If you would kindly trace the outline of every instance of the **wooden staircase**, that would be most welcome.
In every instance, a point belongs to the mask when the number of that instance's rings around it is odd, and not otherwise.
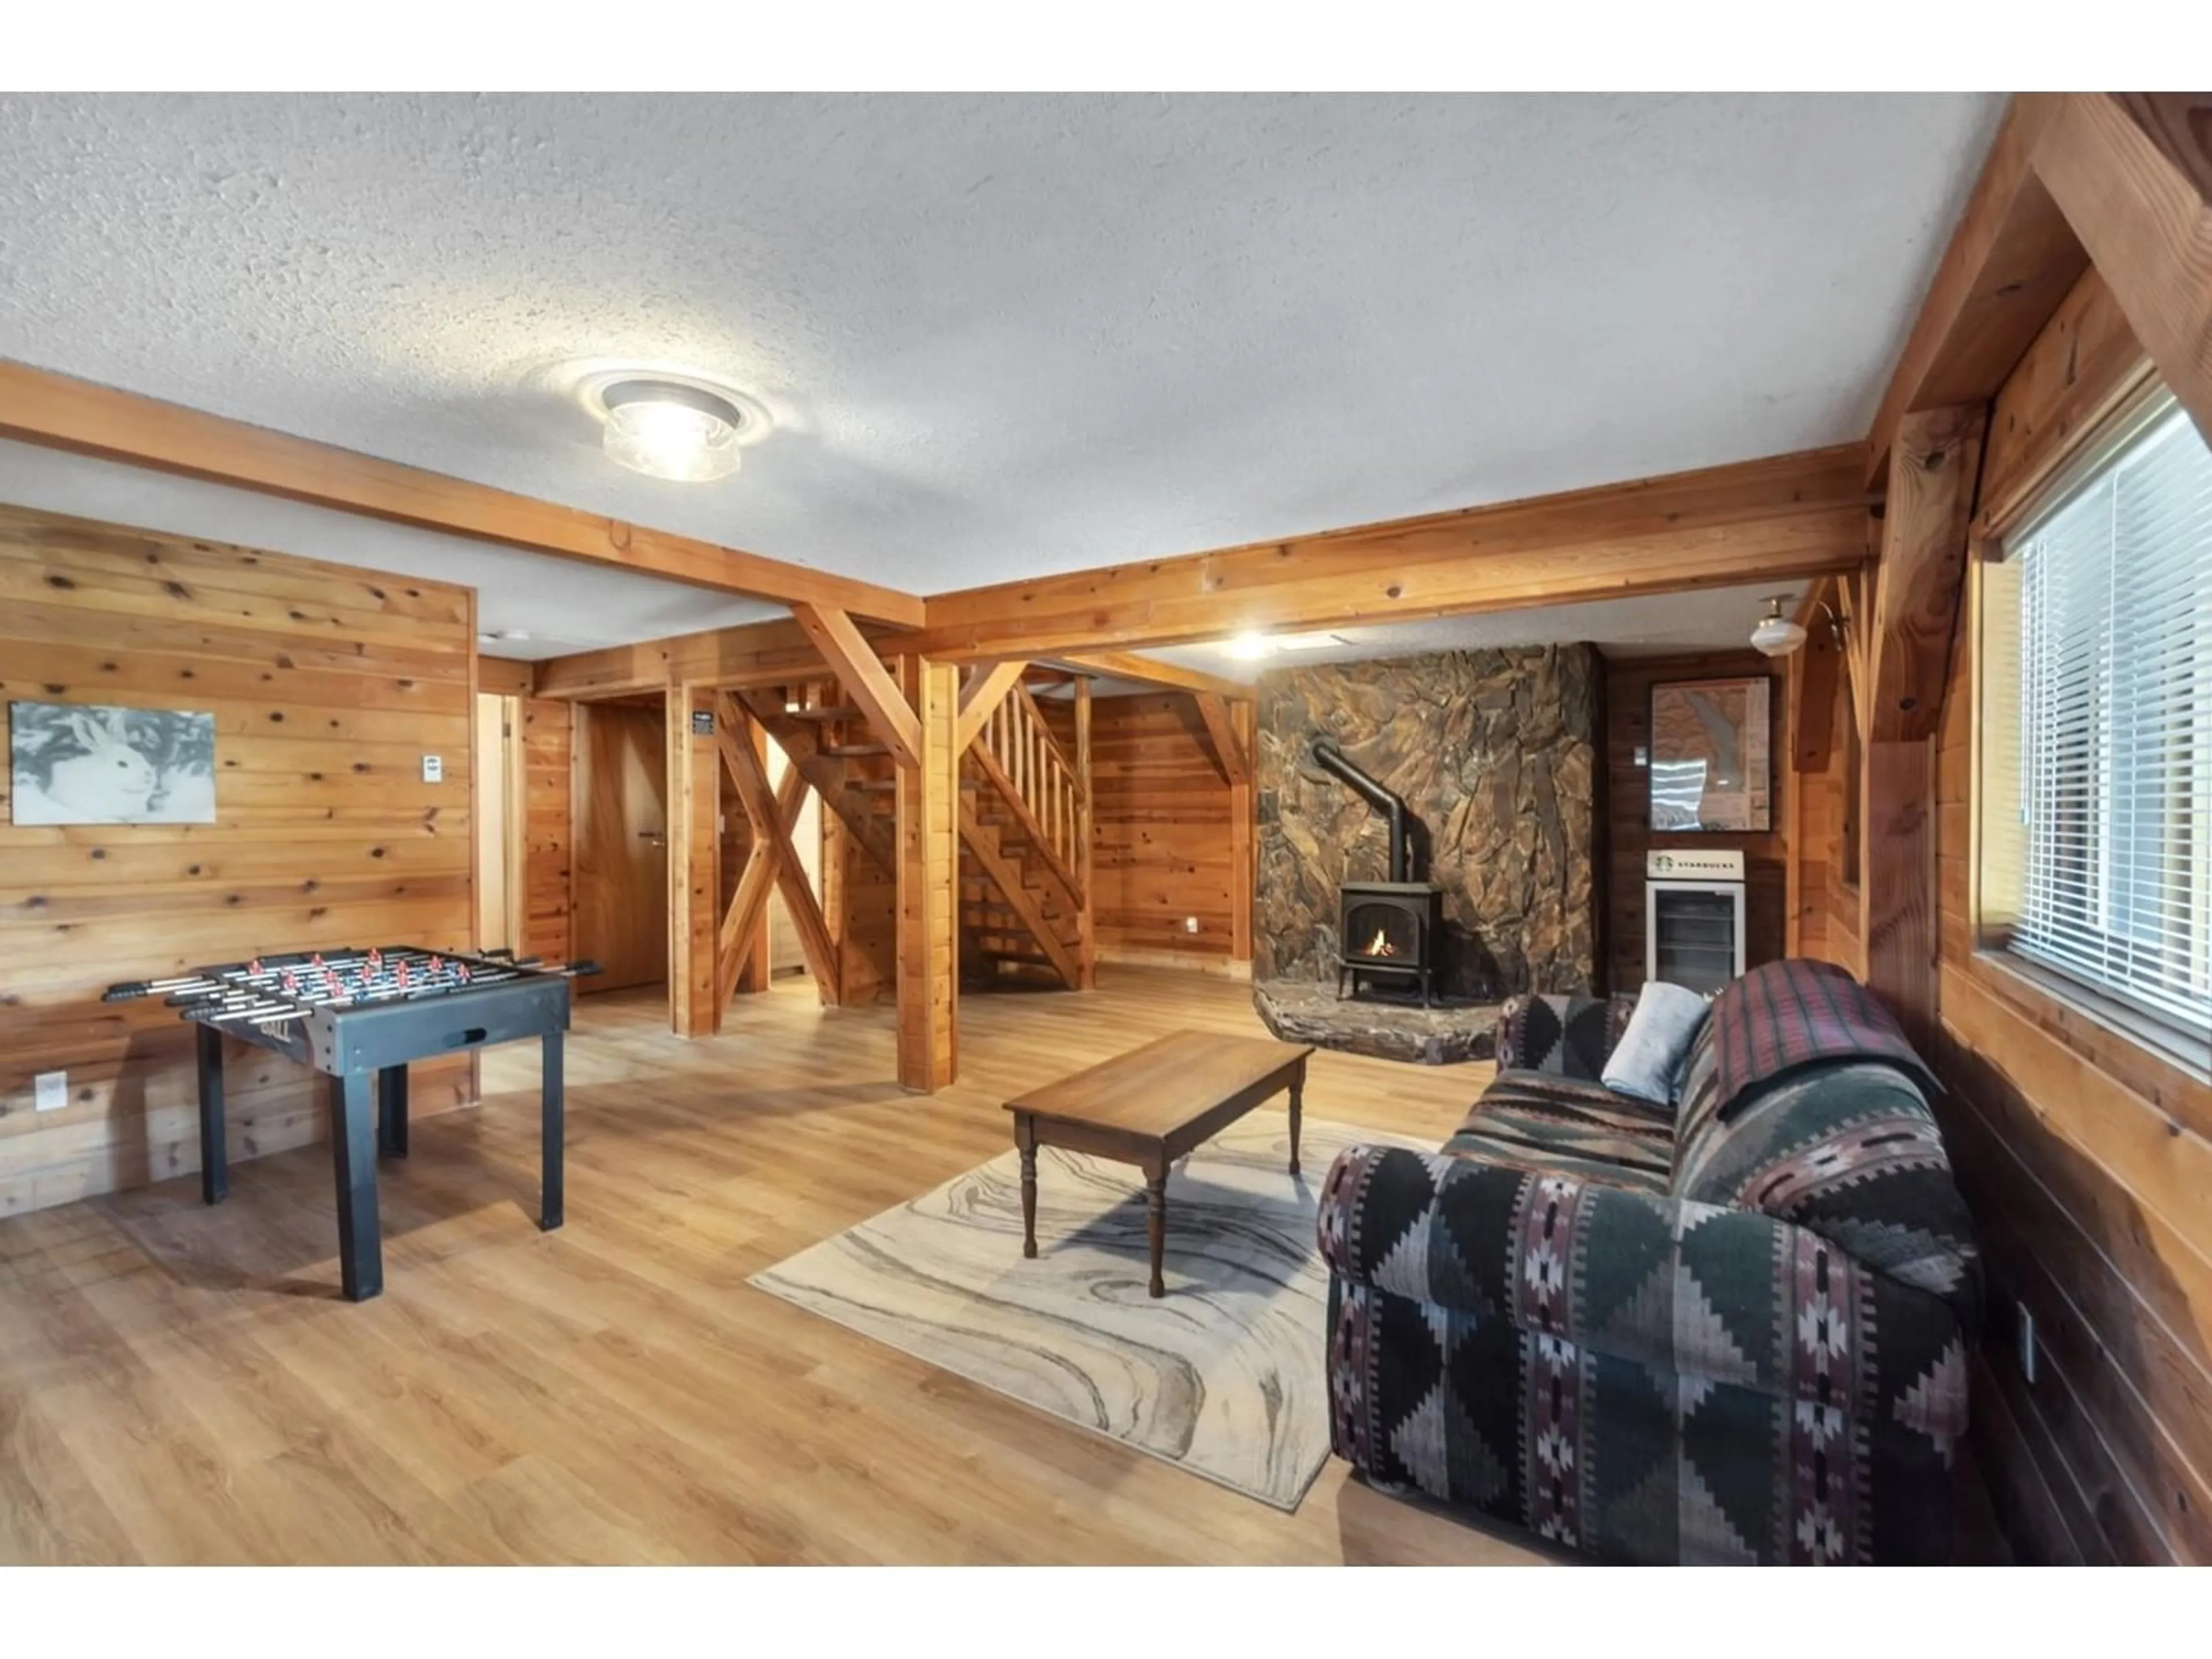
[[[960,763],[960,861],[957,910],[963,979],[972,985],[1028,984],[1089,989],[1095,975],[1089,902],[1091,809],[1084,741],[1072,757],[1027,687],[1017,682],[982,722]],[[896,775],[889,748],[871,731],[865,713],[845,701],[835,681],[811,680],[738,694],[745,708],[774,738],[796,769],[882,872],[895,878],[896,871]]]

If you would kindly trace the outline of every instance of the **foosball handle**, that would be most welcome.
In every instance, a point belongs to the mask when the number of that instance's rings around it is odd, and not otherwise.
[[[103,993],[100,1000],[104,1002],[114,1002],[141,998],[151,994],[153,988],[148,981],[127,981],[109,986]]]
[[[598,975],[605,970],[597,962],[587,960],[572,963],[567,967],[569,976],[579,977]]]

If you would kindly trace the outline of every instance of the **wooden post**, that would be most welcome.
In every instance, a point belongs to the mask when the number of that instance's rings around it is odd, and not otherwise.
[[[1077,870],[1079,890],[1079,988],[1087,990],[1096,987],[1096,951],[1094,930],[1094,817],[1092,746],[1092,696],[1089,677],[1079,675],[1073,684],[1075,734]]]
[[[899,764],[896,775],[898,1079],[902,1085],[918,1092],[933,1092],[953,1083],[957,1077],[956,910],[958,860],[958,755],[954,738],[959,682],[955,665],[907,656],[900,661],[901,684],[914,717],[915,765]]]
[[[720,1029],[721,1006],[717,993],[720,761],[714,730],[714,688],[685,683],[671,686],[666,695],[668,860],[670,905],[668,987],[672,1028],[680,1036],[711,1036]],[[695,715],[705,716],[703,732],[695,724]]]
[[[1864,740],[1859,780],[1861,810],[1860,936],[1866,984],[1886,1000],[1922,1053],[1931,1054],[1936,1021],[1938,934],[1936,854],[1936,747],[1966,568],[1967,529],[1980,463],[1985,411],[1972,405],[1910,413],[1900,421],[1891,450],[1880,561],[1873,577],[1864,638]]]
[[[1230,893],[1231,927],[1231,961],[1249,964],[1253,958],[1253,920],[1255,872],[1255,775],[1257,768],[1256,705],[1249,700],[1231,704],[1234,744],[1244,759],[1230,788],[1231,867]]]

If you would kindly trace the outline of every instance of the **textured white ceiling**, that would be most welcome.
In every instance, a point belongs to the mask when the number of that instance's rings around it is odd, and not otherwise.
[[[0,440],[0,502],[300,556],[358,568],[452,582],[477,589],[479,629],[529,632],[529,640],[501,639],[483,647],[493,655],[532,659],[785,616],[785,611],[684,586],[401,526],[249,492]]]
[[[52,95],[0,97],[0,355],[574,505],[925,592],[1582,486],[1858,437],[2001,109],[1978,95],[1200,96]],[[614,356],[721,375],[762,398],[780,423],[735,478],[709,487],[663,484],[618,471],[598,454],[596,428],[553,388],[560,364]]]

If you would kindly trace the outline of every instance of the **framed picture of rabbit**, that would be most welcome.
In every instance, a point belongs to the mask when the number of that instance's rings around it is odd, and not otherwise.
[[[210,713],[18,702],[9,704],[12,822],[17,826],[213,823],[216,819],[214,783],[215,726]]]

